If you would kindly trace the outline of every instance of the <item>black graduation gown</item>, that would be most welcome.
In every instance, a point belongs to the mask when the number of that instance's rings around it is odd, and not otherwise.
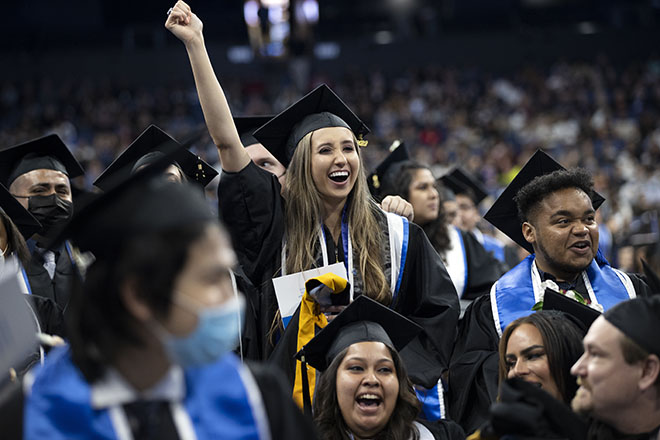
[[[41,328],[41,332],[51,335],[57,335],[65,338],[65,325],[62,311],[59,307],[53,300],[43,297],[35,295],[26,295],[26,300],[39,320],[39,324]]]
[[[468,434],[480,427],[487,419],[489,406],[496,400],[498,389],[498,347],[500,338],[494,323],[489,295],[483,295],[474,301],[467,309],[464,316],[459,323],[458,334],[451,358],[449,372],[449,417],[459,423]],[[642,278],[636,274],[628,274],[638,296],[648,296],[651,292]],[[577,289],[581,294],[588,295],[578,285]]]
[[[483,294],[488,293],[491,287],[505,271],[505,268],[501,262],[495,258],[491,252],[487,251],[472,232],[460,230],[466,255],[467,266],[467,284],[462,299],[468,300],[472,300]]]
[[[33,251],[33,256],[30,260],[25,268],[32,294],[51,299],[64,311],[69,301],[74,273],[74,268],[70,257],[65,247],[63,245],[58,253],[56,260],[56,267],[53,279],[52,280],[38,257]]]
[[[268,334],[277,309],[277,303],[271,279],[280,274],[282,239],[284,235],[284,214],[279,182],[273,175],[251,163],[238,173],[223,173],[218,189],[219,211],[231,236],[242,268],[247,276],[261,291],[259,324],[263,335]],[[414,224],[410,224],[408,252],[398,296],[393,306],[396,311],[420,324],[427,331],[402,351],[402,356],[411,367],[410,375],[414,382],[427,387],[435,385],[442,371],[447,368],[455,333],[458,316],[458,301],[454,287],[439,257],[420,228]],[[330,261],[343,261],[343,246],[332,241],[331,234],[326,233],[326,241]],[[274,348],[265,337],[262,355],[267,359]],[[295,342],[293,348],[287,347],[286,352],[292,356],[296,353]]]
[[[247,365],[252,373],[261,392],[265,409],[268,417],[272,439],[314,439],[318,437],[312,421],[300,411],[293,401],[282,377],[279,372],[275,373],[270,367],[262,364],[248,363]]]

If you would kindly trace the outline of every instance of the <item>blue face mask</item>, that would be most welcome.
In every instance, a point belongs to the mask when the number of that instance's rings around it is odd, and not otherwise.
[[[236,348],[239,342],[239,336],[244,319],[244,308],[245,300],[241,295],[218,306],[202,307],[192,310],[198,317],[198,324],[191,334],[183,337],[177,337],[170,334],[163,329],[159,330],[160,338],[172,362],[176,363],[184,367],[204,365],[215,361],[228,352]],[[181,304],[185,308],[190,309],[191,307]]]

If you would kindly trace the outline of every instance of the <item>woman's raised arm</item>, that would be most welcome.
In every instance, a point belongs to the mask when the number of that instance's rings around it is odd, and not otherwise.
[[[250,159],[241,143],[223,90],[213,70],[205,45],[202,31],[203,25],[202,21],[192,12],[190,7],[184,1],[178,1],[171,10],[164,26],[184,43],[188,54],[200,102],[208,130],[219,152],[223,170],[230,172],[238,172],[250,163]]]

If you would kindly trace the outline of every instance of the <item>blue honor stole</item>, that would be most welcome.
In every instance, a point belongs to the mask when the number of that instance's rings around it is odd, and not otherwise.
[[[490,294],[492,312],[496,330],[500,336],[507,325],[514,320],[532,314],[532,308],[537,302],[542,300],[544,292],[539,272],[534,262],[536,256],[531,254],[515,267],[501,277],[492,287]],[[629,277],[623,272],[610,266],[604,259],[594,259],[587,268],[580,274],[583,278],[587,292],[592,304],[600,304],[605,311],[618,303],[636,296],[635,290]]]
[[[184,371],[186,392],[182,402],[172,401],[170,405],[173,420],[181,439],[257,439],[270,438],[270,429],[261,393],[251,373],[231,352],[215,363],[202,367],[188,369]],[[92,406],[92,389],[72,362],[68,348],[58,348],[53,351],[46,360],[45,364],[36,374],[34,383],[25,403],[24,439],[54,439],[91,438],[123,440],[133,438],[121,405],[99,408]]]

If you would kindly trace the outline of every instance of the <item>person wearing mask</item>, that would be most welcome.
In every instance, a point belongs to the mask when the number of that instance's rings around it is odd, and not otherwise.
[[[312,424],[304,417],[286,394],[280,378],[271,369],[243,364],[231,351],[238,343],[244,299],[232,286],[230,271],[236,265],[236,257],[225,232],[200,192],[186,183],[171,183],[162,177],[163,171],[171,164],[172,156],[167,154],[147,168],[108,190],[80,211],[57,240],[68,238],[81,252],[94,254],[94,260],[86,269],[86,280],[75,289],[71,300],[70,345],[54,350],[47,358],[44,366],[35,372],[25,403],[24,439],[108,438],[131,439],[184,439],[221,438],[226,439],[315,438]]]
[[[40,223],[42,227],[31,237],[25,237],[33,257],[25,267],[32,293],[53,300],[65,312],[68,302],[73,278],[75,274],[75,258],[68,243],[63,243],[56,248],[49,248],[49,244],[55,234],[65,226],[73,214],[73,202],[71,184],[71,179],[83,175],[84,171],[67,147],[57,135],[53,134],[27,142],[0,151],[0,178],[11,193]]]

